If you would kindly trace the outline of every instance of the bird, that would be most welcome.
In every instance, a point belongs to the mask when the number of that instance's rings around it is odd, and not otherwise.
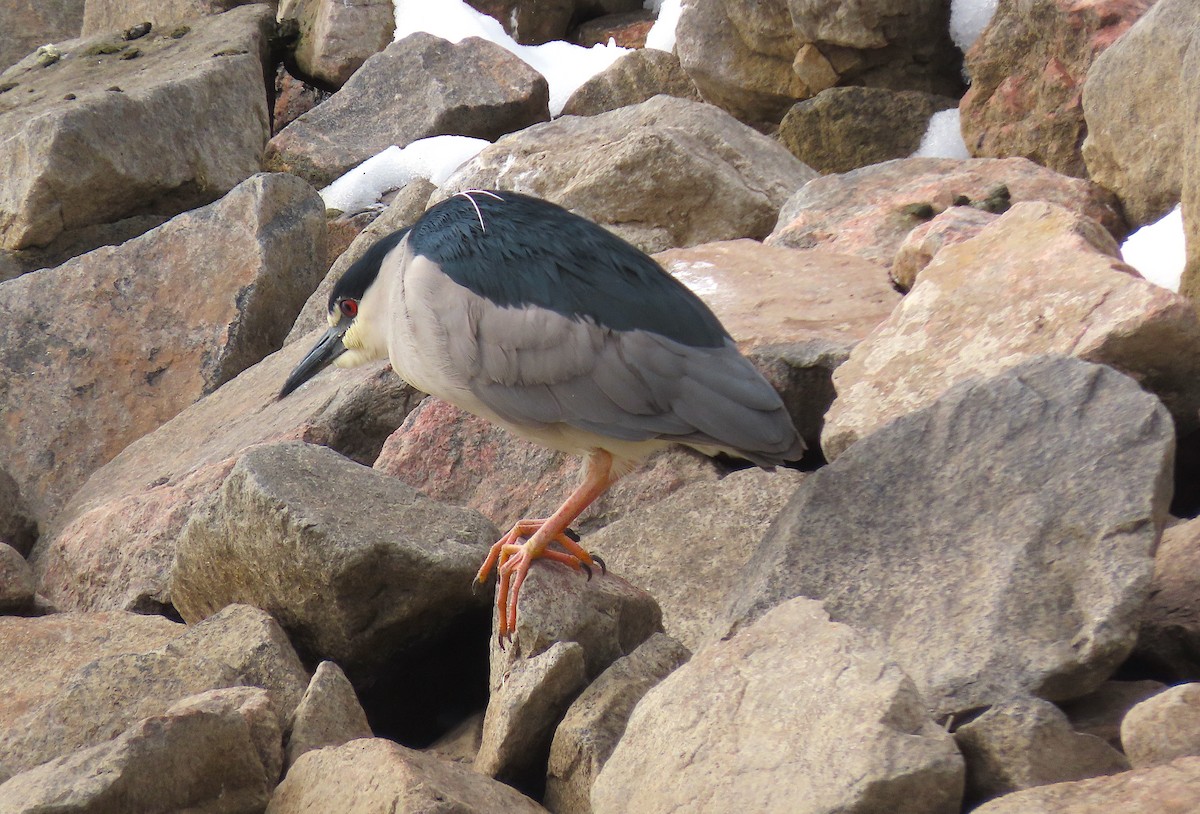
[[[768,469],[801,459],[806,447],[778,393],[736,347],[733,339],[707,305],[646,253],[597,224],[554,203],[514,191],[483,189],[458,192],[427,209],[412,225],[381,238],[337,280],[328,298],[328,330],[289,374],[278,396],[284,398],[327,366],[352,367],[384,358],[409,385],[501,426],[518,437],[583,458],[580,483],[550,517],[520,519],[490,549],[474,580],[484,585],[494,566],[498,573],[496,596],[498,640],[502,648],[515,634],[519,593],[533,562],[546,558],[588,573],[604,560],[588,552],[570,526],[591,503],[650,453],[678,443],[711,455],[722,452]]]

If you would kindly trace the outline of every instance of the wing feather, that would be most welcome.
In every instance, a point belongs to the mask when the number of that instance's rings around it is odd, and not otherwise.
[[[499,307],[480,299],[469,310],[470,339],[453,338],[449,345],[454,367],[469,371],[466,386],[485,406],[510,423],[533,429],[560,424],[626,441],[658,439],[726,449],[765,466],[798,457],[803,447],[778,395],[731,342],[720,348],[691,347],[646,331],[614,331],[584,320],[574,320],[541,308]]]

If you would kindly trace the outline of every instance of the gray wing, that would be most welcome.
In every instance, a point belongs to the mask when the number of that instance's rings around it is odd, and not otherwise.
[[[765,467],[800,457],[804,448],[778,394],[730,342],[719,348],[691,347],[642,330],[616,332],[539,308],[500,308],[478,298],[469,310],[465,326],[451,335],[449,348],[454,368],[468,372],[467,387],[486,405],[507,421],[533,428],[559,423],[631,442],[655,438],[726,449]]]

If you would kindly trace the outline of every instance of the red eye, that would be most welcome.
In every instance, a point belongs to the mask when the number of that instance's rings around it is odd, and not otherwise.
[[[339,306],[342,314],[348,318],[352,319],[356,317],[358,312],[358,302],[353,299],[344,299],[340,301]]]

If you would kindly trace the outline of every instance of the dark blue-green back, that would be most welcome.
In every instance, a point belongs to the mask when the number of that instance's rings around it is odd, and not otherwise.
[[[706,305],[642,251],[597,225],[547,201],[508,191],[474,191],[448,199],[429,209],[411,228],[408,245],[415,254],[429,258],[457,283],[503,307],[541,307],[574,319],[585,319],[615,331],[645,330],[694,347],[720,347],[729,336]]]

